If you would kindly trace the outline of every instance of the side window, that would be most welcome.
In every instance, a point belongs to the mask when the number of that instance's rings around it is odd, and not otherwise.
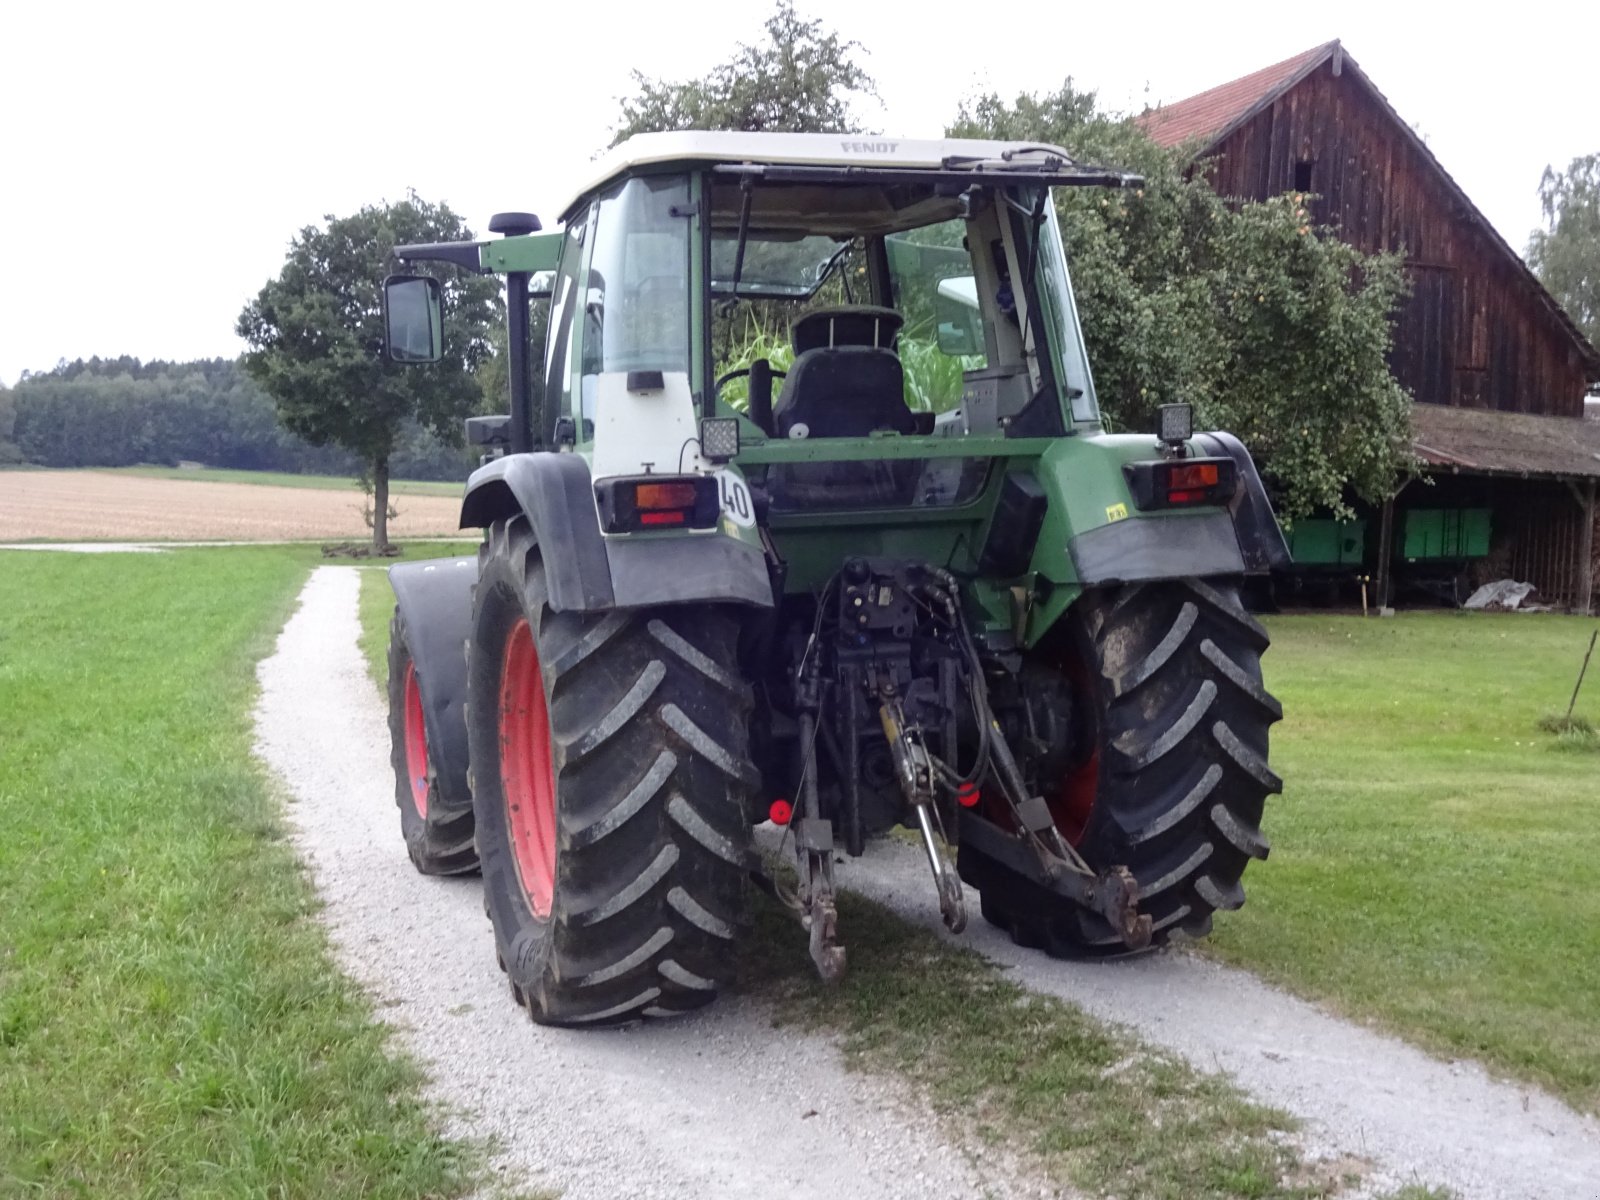
[[[963,374],[986,366],[984,321],[970,255],[964,245],[965,221],[955,219],[884,238],[893,305],[906,319],[899,338],[899,352],[904,372],[907,404],[915,410],[943,413],[962,404]]]
[[[550,433],[557,416],[574,414],[572,393],[577,364],[574,360],[575,338],[585,303],[578,284],[581,273],[589,214],[586,210],[574,215],[568,224],[549,304],[549,317],[545,359],[546,435]]]
[[[690,367],[689,326],[691,225],[685,216],[689,206],[688,182],[682,175],[632,178],[599,199],[586,291],[582,301],[582,396],[585,416],[593,416],[593,397],[599,373],[651,370],[686,373]]]

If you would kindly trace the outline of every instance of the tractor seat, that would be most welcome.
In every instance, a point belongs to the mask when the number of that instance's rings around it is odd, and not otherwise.
[[[807,437],[863,437],[882,430],[907,435],[921,432],[922,421],[905,404],[903,368],[892,346],[903,318],[891,309],[860,306],[820,309],[795,321],[791,335],[796,354],[772,412],[778,436],[791,437],[796,426],[804,425]]]

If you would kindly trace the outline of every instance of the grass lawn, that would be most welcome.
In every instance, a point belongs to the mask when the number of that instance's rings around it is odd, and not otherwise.
[[[1268,683],[1283,702],[1287,719],[1274,729],[1273,764],[1286,780],[1285,796],[1270,802],[1265,826],[1274,846],[1270,860],[1248,871],[1246,908],[1219,920],[1207,951],[1448,1056],[1474,1057],[1497,1071],[1542,1084],[1585,1111],[1600,1111],[1600,755],[1563,746],[1535,726],[1541,714],[1564,712],[1594,621],[1553,615],[1409,614],[1386,620],[1314,615],[1268,619],[1274,643],[1264,662]],[[1577,712],[1600,719],[1600,680],[1593,665]]]
[[[321,490],[353,490],[360,486],[355,478],[304,474],[212,468],[185,469],[159,466],[135,466],[112,468],[87,468],[112,473],[123,473],[152,478],[294,487]],[[464,492],[465,479],[460,482],[391,480],[390,493],[397,496],[420,495],[460,497]]]
[[[266,653],[318,553],[302,548],[268,547],[100,557],[9,552],[0,561],[0,847],[0,1196],[412,1197],[457,1195],[474,1181],[474,1152],[440,1138],[418,1093],[417,1069],[392,1053],[364,998],[331,964],[313,894],[281,832],[276,801],[250,754],[254,663]]]

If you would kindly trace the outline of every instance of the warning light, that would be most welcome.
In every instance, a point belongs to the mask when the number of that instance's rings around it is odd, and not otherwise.
[[[981,791],[977,784],[971,781],[963,781],[957,788],[956,798],[961,807],[972,808],[978,804],[981,797]]]
[[[769,818],[772,823],[782,826],[788,825],[792,817],[792,806],[789,801],[782,799],[777,799],[772,801],[769,807]]]

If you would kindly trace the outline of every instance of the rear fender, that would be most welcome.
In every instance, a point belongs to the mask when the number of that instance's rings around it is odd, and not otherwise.
[[[536,452],[496,458],[471,475],[460,519],[462,527],[483,527],[524,512],[528,517],[544,563],[551,607],[557,611],[595,611],[676,603],[717,602],[772,607],[772,587],[765,557],[758,545],[720,532],[699,532],[663,537],[605,536],[601,533],[589,465],[579,454]]]
[[[1289,564],[1288,550],[1253,461],[1244,446],[1229,433],[1197,433],[1189,444],[1197,455],[1231,457],[1238,466],[1238,488],[1228,506],[1181,511],[1141,512],[1134,502],[1122,470],[1124,464],[1153,458],[1154,439],[1137,435],[1101,435],[1062,439],[1045,452],[1036,470],[1049,502],[1031,566],[1037,577],[1047,585],[1028,613],[1026,642],[1035,644],[1086,588],[1196,576],[1232,576],[1263,573]]]
[[[426,721],[429,757],[439,780],[439,794],[449,797],[470,796],[467,774],[468,763],[467,734],[463,710],[467,688],[466,643],[470,628],[473,590],[478,574],[476,557],[398,563],[387,572],[406,629],[409,654],[414,664]]]

